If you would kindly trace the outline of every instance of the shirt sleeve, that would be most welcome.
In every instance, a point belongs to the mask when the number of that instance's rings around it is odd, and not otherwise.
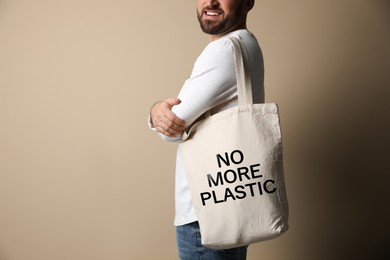
[[[178,96],[182,102],[171,109],[180,118],[185,120],[187,128],[191,126],[195,121],[199,117],[207,111],[233,98],[237,97],[235,68],[233,46],[229,39],[223,38],[210,43],[204,50],[195,63],[190,78],[184,84]],[[172,142],[178,142],[182,141],[181,136],[171,137],[159,134],[164,140]]]

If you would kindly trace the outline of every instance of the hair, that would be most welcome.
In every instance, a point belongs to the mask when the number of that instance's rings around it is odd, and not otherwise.
[[[255,4],[255,0],[247,0],[247,2],[250,2],[249,10],[247,11],[249,11],[253,8]]]

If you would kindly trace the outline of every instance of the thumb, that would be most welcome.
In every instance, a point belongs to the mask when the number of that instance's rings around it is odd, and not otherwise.
[[[181,100],[178,98],[169,98],[164,101],[171,107],[174,107],[172,106],[177,105],[181,103]]]

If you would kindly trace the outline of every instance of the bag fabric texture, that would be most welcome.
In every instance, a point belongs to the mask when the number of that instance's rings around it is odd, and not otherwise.
[[[245,63],[249,61],[246,50],[237,37],[229,37],[234,46],[236,65],[238,100],[238,106],[223,111],[213,115],[208,112],[199,120],[191,126],[184,136],[185,141],[178,145],[184,162],[185,171],[201,231],[202,244],[207,247],[221,249],[227,249],[276,238],[288,229],[288,204],[285,186],[282,144],[278,107],[276,103],[253,104],[250,74],[245,72]]]

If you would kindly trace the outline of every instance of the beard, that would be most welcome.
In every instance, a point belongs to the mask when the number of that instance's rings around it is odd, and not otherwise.
[[[204,20],[202,19],[205,14],[203,10],[201,13],[197,10],[197,17],[201,28],[204,33],[212,35],[219,35],[228,32],[233,29],[238,25],[240,24],[241,20],[242,10],[244,5],[240,5],[235,12],[231,15],[225,17],[221,20],[219,21],[215,21],[206,19]],[[217,11],[219,11],[223,13],[222,9]]]

